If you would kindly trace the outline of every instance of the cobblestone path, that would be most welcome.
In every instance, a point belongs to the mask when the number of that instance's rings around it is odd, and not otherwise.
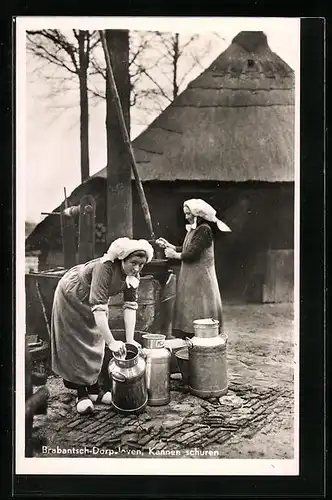
[[[205,449],[206,456],[217,456],[222,458],[222,452],[214,455],[213,446],[222,445],[231,439],[241,440],[250,438],[265,427],[269,426],[286,411],[290,417],[293,412],[293,395],[290,389],[270,388],[231,383],[227,396],[205,400],[190,395],[178,380],[172,380],[171,403],[162,407],[147,407],[145,412],[139,415],[120,415],[112,409],[97,405],[93,416],[79,416],[75,412],[73,396],[67,393],[50,402],[48,412],[48,432],[53,431],[53,439],[48,441],[48,447],[52,449],[52,456],[63,456],[63,451],[55,453],[57,445],[61,450],[75,448],[86,448],[85,456],[104,457],[108,455],[140,457],[153,457],[160,456],[181,457],[185,455],[202,456]]]

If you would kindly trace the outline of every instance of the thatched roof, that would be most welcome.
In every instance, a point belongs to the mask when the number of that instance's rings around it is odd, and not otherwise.
[[[36,225],[36,223],[28,221],[25,221],[25,238],[27,238],[31,233],[34,229]]]
[[[233,39],[232,43],[201,75],[191,82],[188,86],[162,114],[140,135],[132,142],[141,181],[196,180],[208,180],[241,182],[250,180],[274,182],[279,181],[294,181],[294,72],[282,59],[269,48],[266,36],[263,32],[241,32]],[[106,168],[93,176],[106,177]]]

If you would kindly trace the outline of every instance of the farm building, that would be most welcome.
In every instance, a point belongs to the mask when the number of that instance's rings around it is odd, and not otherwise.
[[[180,245],[185,234],[182,206],[185,199],[201,197],[213,205],[219,217],[232,228],[232,232],[218,235],[215,247],[217,273],[223,300],[235,301],[281,302],[293,300],[294,222],[294,71],[276,54],[270,49],[264,32],[241,32],[233,40],[229,47],[168,106],[133,143],[136,161],[149,205],[156,234]],[[60,220],[57,216],[47,216],[26,239],[26,250],[40,250],[39,265],[41,270],[62,265]],[[101,256],[106,246],[104,225],[106,217],[106,167],[74,190],[68,201],[76,205],[84,194],[92,194],[96,200],[96,253]],[[134,237],[149,237],[133,180],[133,217]]]

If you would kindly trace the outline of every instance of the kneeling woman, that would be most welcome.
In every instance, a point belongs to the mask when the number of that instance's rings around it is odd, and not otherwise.
[[[132,240],[128,238],[119,238],[112,243],[104,257],[71,268],[61,279],[55,291],[52,314],[51,340],[52,370],[62,378],[66,387],[77,390],[77,412],[86,413],[93,411],[93,401],[111,405],[111,393],[102,391],[98,384],[98,378],[102,367],[105,345],[113,352],[121,354],[126,350],[123,342],[115,340],[109,327],[108,318],[108,299],[122,291],[124,298],[124,321],[126,341],[135,343],[134,336],[137,306],[137,288],[139,284],[140,272],[145,264],[153,259],[153,247],[145,240]]]

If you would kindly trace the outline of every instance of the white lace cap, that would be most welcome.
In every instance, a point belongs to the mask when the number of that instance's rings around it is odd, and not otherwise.
[[[132,253],[136,251],[144,251],[147,256],[147,262],[150,262],[152,260],[154,252],[153,248],[147,240],[142,239],[136,240],[125,237],[116,240],[112,242],[107,251],[101,259],[102,262],[110,261],[114,262],[116,258],[117,259],[122,260],[129,256]]]
[[[216,223],[219,230],[225,232],[230,232],[231,230],[225,223],[219,220],[216,216],[216,210],[210,205],[202,199],[192,199],[184,201],[184,204],[190,211],[195,218],[194,224],[196,224],[196,218],[200,217],[208,221]],[[193,229],[197,228],[192,226],[191,224],[191,228]]]

